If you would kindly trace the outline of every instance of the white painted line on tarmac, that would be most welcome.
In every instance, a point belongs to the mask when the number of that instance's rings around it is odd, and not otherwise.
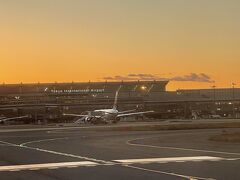
[[[137,159],[128,159],[118,160],[114,160],[112,161],[125,164],[144,163],[161,163],[166,162],[164,163],[171,162],[179,162],[196,161],[210,161],[214,160],[215,161],[224,160],[224,159],[219,157],[205,156],[196,156],[192,157],[178,157],[162,158],[153,158]]]
[[[31,141],[20,144],[20,146],[24,146],[28,144],[35,143],[37,143],[49,141],[63,140],[67,140],[68,138],[69,137],[66,137],[62,138],[55,138],[47,139],[39,140]]]
[[[218,154],[231,155],[235,155],[240,156],[240,153],[228,152],[219,151],[209,150],[198,149],[186,148],[177,147],[163,146],[159,146],[149,145],[145,144],[133,143],[133,141],[140,140],[148,139],[152,138],[156,138],[159,137],[158,135],[157,137],[141,138],[132,139],[127,141],[126,142],[127,145],[134,146],[144,147],[155,148],[163,149],[176,150],[187,151],[198,152],[211,153]]]
[[[47,153],[65,156],[69,157],[76,158],[83,160],[83,159],[87,161],[80,161],[83,162],[88,162],[88,164],[82,165],[71,164],[69,165],[62,165],[56,166],[56,162],[55,164],[54,162],[55,166],[47,167],[46,166],[47,169],[52,168],[59,168],[64,167],[69,168],[81,166],[87,166],[106,165],[116,165],[118,164],[125,167],[141,170],[150,172],[155,173],[165,174],[165,175],[181,177],[187,179],[193,178],[197,179],[208,180],[212,178],[205,178],[195,177],[168,172],[154,170],[141,168],[140,167],[132,166],[127,163],[123,163],[115,161],[106,161],[92,158],[76,155],[70,154],[54,151],[38,148],[27,146],[26,145],[26,144],[39,142],[46,141],[52,141],[55,139],[43,139],[45,140],[40,140],[29,142],[25,142],[24,144],[18,145],[20,144],[15,144],[3,141],[0,141],[0,143],[6,144],[7,145],[12,146],[29,149]],[[29,167],[29,169],[35,170],[44,168],[45,170],[45,167]],[[23,169],[15,168],[10,169],[9,171],[19,171]],[[0,172],[2,167],[3,169],[4,167],[5,166],[0,166]],[[198,160],[200,161],[201,159],[202,158],[198,159],[195,159],[195,161]],[[221,160],[229,160],[227,159],[221,158]],[[165,163],[167,162],[161,161],[159,162],[161,163]],[[212,159],[218,157],[211,157]],[[23,166],[29,166],[27,165],[22,165]],[[21,165],[17,165],[17,166],[21,166]],[[144,159],[145,161],[147,160],[145,159]],[[182,158],[181,161],[183,161]]]
[[[126,167],[139,170],[150,172],[155,173],[162,174],[166,175],[173,176],[183,179],[187,179],[190,180],[188,179],[203,180],[216,180],[212,178],[197,177],[184,175],[170,172],[155,170],[145,168],[129,165],[123,165]]]
[[[4,147],[7,146],[11,146],[7,144],[0,144],[0,146]]]
[[[20,145],[7,142],[4,141],[0,141],[0,143],[3,143],[11,146],[23,148],[28,149],[34,150],[36,151],[48,153],[58,155],[69,157],[76,158],[83,160],[97,162],[97,163],[110,164],[111,166],[112,162],[108,161],[101,160],[93,158],[82,156],[66,153],[55,151],[49,150],[38,148],[28,146],[24,145],[22,145],[28,143],[28,144],[31,142],[28,142],[21,144]],[[48,140],[51,141],[54,139],[44,139],[45,142],[46,141]],[[33,141],[36,142],[43,141],[43,140],[37,140],[39,141]]]
[[[82,156],[72,154],[59,152],[55,151],[49,150],[38,148],[31,147],[27,146],[20,146],[18,147],[22,147],[27,149],[36,150],[36,151],[48,153],[58,155],[69,157],[75,158],[82,159],[89,161],[98,162],[98,163],[111,164],[111,162],[106,161],[93,158]]]
[[[100,164],[94,162],[88,161],[81,161],[79,162],[70,162],[52,163],[36,164],[20,165],[16,165],[4,166],[0,166],[0,172],[3,171],[15,171],[28,170],[32,170],[49,169],[54,169],[66,167],[70,167],[75,166],[73,167],[88,166],[95,166]]]
[[[2,145],[13,146],[19,146],[19,145],[8,142],[4,141],[0,141],[0,143],[4,144]]]

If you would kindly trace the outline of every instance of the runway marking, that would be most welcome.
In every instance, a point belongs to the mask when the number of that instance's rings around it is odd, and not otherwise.
[[[69,138],[67,137],[63,137],[65,138],[57,138],[47,139],[39,140],[31,141],[20,144],[20,146],[24,146],[28,144],[35,143],[43,142],[50,141],[61,140],[65,140]]]
[[[189,176],[175,173],[162,171],[143,168],[135,166],[129,164],[149,163],[164,162],[175,162],[181,160],[188,161],[193,160],[197,160],[195,159],[202,160],[221,159],[223,158],[204,156],[200,156],[196,157],[186,157],[166,158],[157,158],[139,159],[119,160],[112,160],[119,163],[111,164],[112,165],[120,165],[124,167],[141,170],[150,172],[155,173],[163,174],[173,176],[180,177],[186,179],[190,179],[209,180],[213,180],[212,178],[208,178]],[[44,169],[48,169],[53,170],[61,168],[73,168],[85,166],[89,167],[91,166],[106,165],[104,164],[100,164],[95,162],[87,161],[82,161],[78,162],[72,162],[52,163],[36,164],[20,165],[0,166],[0,172],[5,171],[11,171],[11,172],[28,170],[33,171],[41,170]]]
[[[54,169],[66,167],[70,167],[75,166],[73,167],[88,166],[95,166],[99,164],[94,162],[88,161],[81,161],[79,162],[70,162],[52,163],[36,164],[20,165],[16,165],[4,166],[0,166],[0,172],[3,171],[13,171],[30,170],[34,170],[49,169]]]
[[[8,142],[4,141],[0,141],[0,143],[4,144],[2,145],[15,146],[19,146],[19,145]]]
[[[64,156],[75,158],[82,159],[89,161],[98,162],[96,163],[110,164],[110,166],[113,162],[101,160],[93,158],[82,156],[66,153],[59,152],[55,151],[49,150],[38,148],[27,146],[22,144],[26,144],[24,143],[23,143],[19,145],[20,144],[15,144],[3,141],[0,141],[0,143],[2,143],[13,146],[22,148],[29,149],[41,152],[49,153],[52,154]],[[52,139],[46,139],[43,141],[51,140],[50,141],[54,140]],[[44,140],[37,140],[39,141],[37,142],[42,141]],[[29,144],[31,142],[25,142]],[[35,140],[34,142],[36,142]]]
[[[160,163],[175,162],[179,162],[196,161],[213,161],[211,160],[217,161],[224,160],[224,159],[219,157],[205,156],[196,156],[192,157],[179,157],[161,158],[155,158],[137,159],[128,159],[118,160],[114,160],[112,161],[117,162],[125,164],[131,164],[138,163],[142,164],[149,163]]]
[[[4,144],[0,144],[0,146],[10,146],[12,145]]]
[[[123,165],[126,167],[139,170],[150,172],[155,173],[168,175],[173,176],[190,180],[216,180],[212,178],[205,178],[201,177],[189,176],[175,173],[163,171],[149,169],[135,166],[129,165]]]
[[[205,150],[199,149],[185,148],[177,147],[163,146],[159,146],[149,145],[143,144],[133,143],[133,141],[140,140],[148,139],[153,138],[160,137],[158,136],[155,137],[141,138],[132,139],[127,141],[126,144],[132,146],[138,146],[145,147],[156,148],[163,149],[178,150],[187,151],[200,152],[211,153],[220,154],[231,155],[235,155],[240,156],[240,153],[226,152],[221,151]]]
[[[26,147],[26,143],[28,143],[29,145],[30,142],[22,143],[21,145],[17,144],[15,144],[3,141],[0,141],[0,143],[6,144],[7,145],[12,146],[29,149],[47,153],[59,155],[76,158],[83,159],[87,160],[85,161],[80,161],[83,162],[88,162],[93,163],[95,164],[91,166],[102,165],[119,165],[123,167],[133,168],[136,169],[150,172],[155,173],[165,174],[171,176],[175,176],[187,179],[194,178],[192,179],[209,180],[212,178],[204,178],[188,176],[174,173],[170,172],[159,171],[155,170],[140,168],[141,167],[132,166],[128,164],[121,163],[112,161],[106,161],[92,158],[81,156],[70,154],[53,151],[44,149],[27,146]],[[51,141],[54,139],[43,139],[45,140],[40,140],[34,141],[35,142]],[[63,166],[64,167],[71,168],[76,167],[76,165],[70,165],[66,166]],[[28,169],[30,170],[30,169],[34,170],[38,170],[40,168],[38,167],[32,167]],[[20,169],[12,169],[8,171],[20,171]],[[55,167],[57,168],[61,168],[62,166],[61,167]],[[228,159],[224,159],[222,160],[226,160]],[[52,167],[47,167],[50,168]],[[233,160],[232,158],[231,160]],[[56,164],[55,162],[54,164]],[[33,143],[33,140],[32,142]]]
[[[113,162],[110,162],[102,160],[91,158],[83,156],[76,155],[72,154],[64,153],[55,151],[49,150],[38,148],[31,147],[27,146],[18,146],[20,147],[27,148],[25,149],[30,149],[38,151],[52,154],[64,156],[75,158],[89,160],[87,161],[92,161],[100,163],[110,164]]]

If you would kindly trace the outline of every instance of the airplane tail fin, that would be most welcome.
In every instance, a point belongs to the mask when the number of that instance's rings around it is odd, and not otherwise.
[[[113,108],[114,109],[116,110],[117,109],[117,105],[118,95],[120,90],[122,86],[121,84],[120,86],[117,90],[115,96]]]

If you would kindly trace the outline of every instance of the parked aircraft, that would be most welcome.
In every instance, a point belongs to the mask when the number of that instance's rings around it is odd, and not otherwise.
[[[116,123],[123,117],[133,116],[146,114],[147,113],[151,113],[155,111],[150,111],[136,112],[136,110],[118,111],[117,109],[117,105],[118,95],[120,90],[122,86],[121,85],[117,91],[116,92],[113,107],[110,109],[100,109],[92,111],[87,111],[87,114],[67,114],[65,113],[62,115],[69,116],[77,117],[81,118],[74,123],[79,123],[81,122],[97,124],[100,123]]]
[[[29,118],[29,116],[27,115],[23,116],[11,117],[8,117],[8,118],[4,116],[0,116],[0,123],[2,123],[2,124],[6,122],[7,121],[9,121],[19,119]]]

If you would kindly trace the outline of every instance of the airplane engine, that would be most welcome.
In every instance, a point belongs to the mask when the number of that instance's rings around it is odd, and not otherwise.
[[[85,120],[84,118],[85,122],[92,122],[90,121],[94,118],[92,117],[87,116],[86,118],[85,116]]]
[[[91,119],[89,121],[90,123],[95,124],[101,124],[105,122],[101,120],[103,119],[96,117],[91,117]]]

